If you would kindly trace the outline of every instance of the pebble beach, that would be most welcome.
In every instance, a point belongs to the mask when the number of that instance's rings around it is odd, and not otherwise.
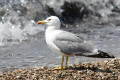
[[[69,69],[59,70],[54,70],[54,67],[44,67],[28,69],[17,69],[17,70],[2,72],[4,73],[0,74],[0,80],[120,80],[120,59],[113,59],[109,60],[94,62],[84,62],[77,64],[72,64],[72,65],[67,68]]]

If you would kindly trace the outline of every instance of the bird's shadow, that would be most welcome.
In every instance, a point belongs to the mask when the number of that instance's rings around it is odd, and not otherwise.
[[[83,66],[75,67],[70,66],[69,68],[68,66],[68,70],[90,70],[94,72],[101,72],[112,73],[112,71],[108,68],[107,68],[103,70],[104,69],[100,69],[97,67],[87,67]]]

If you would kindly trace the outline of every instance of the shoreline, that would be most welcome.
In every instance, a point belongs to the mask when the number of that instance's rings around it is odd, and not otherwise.
[[[49,67],[51,68],[45,67],[36,68],[28,69],[18,69],[11,71],[4,72],[1,74],[0,75],[0,80],[47,80],[45,79],[50,80],[120,80],[120,59],[116,58],[114,59],[109,60],[94,62],[95,63],[91,62],[82,62],[78,64],[73,64],[73,65],[68,67],[68,69],[62,70],[53,70],[54,67]]]

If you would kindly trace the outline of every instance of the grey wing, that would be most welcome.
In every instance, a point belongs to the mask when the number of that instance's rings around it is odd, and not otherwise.
[[[59,36],[56,36],[56,40],[64,40],[62,41],[66,40],[64,41],[68,40],[67,41],[80,42],[80,43],[84,42],[84,39],[78,35],[68,32],[64,31],[60,31],[62,32],[57,35]]]
[[[92,44],[85,42],[84,39],[82,39],[74,34],[65,32],[64,35],[62,32],[58,38],[57,36],[55,40],[54,41],[55,45],[64,53],[67,55],[77,55],[82,56],[86,55],[86,56],[95,54],[93,53],[92,53],[95,48]]]

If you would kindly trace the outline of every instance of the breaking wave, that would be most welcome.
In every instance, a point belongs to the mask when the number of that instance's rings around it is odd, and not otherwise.
[[[60,17],[62,24],[65,27],[69,26],[67,25],[72,25],[77,24],[77,26],[80,26],[80,22],[88,19],[88,23],[91,18],[94,21],[98,21],[98,23],[104,23],[112,21],[112,22],[116,20],[116,19],[119,20],[120,18],[120,1],[118,0],[50,0],[52,1],[46,0],[1,0],[0,3],[0,46],[3,46],[8,45],[8,41],[10,43],[18,42],[18,43],[31,38],[29,36],[35,35],[44,30],[42,28],[36,24],[36,20],[37,21],[40,19],[44,19],[48,16],[53,15]],[[116,24],[119,26],[117,22]]]

